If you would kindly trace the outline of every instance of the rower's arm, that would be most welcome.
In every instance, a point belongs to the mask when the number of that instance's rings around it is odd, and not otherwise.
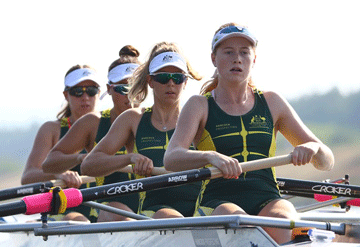
[[[138,110],[130,109],[124,112],[115,120],[107,134],[85,158],[82,163],[81,168],[82,175],[95,176],[106,176],[121,169],[130,164],[135,164],[135,173],[142,175],[150,175],[153,167],[151,160],[139,154],[131,153],[120,155],[116,155],[114,154],[124,146],[129,150],[132,150],[134,141],[134,133],[142,115]],[[138,171],[139,165],[147,171]]]
[[[84,149],[86,149],[89,151],[93,148],[96,135],[100,119],[99,113],[90,113],[85,115],[76,121],[66,134],[52,149],[43,163],[42,167],[45,172],[54,173],[62,173],[67,171],[81,163],[86,154],[79,153]]]
[[[294,147],[293,156],[293,165],[304,165],[306,160],[312,163],[314,167],[320,170],[331,170],[334,165],[334,156],[331,150],[324,144],[307,128],[298,115],[288,102],[284,98],[273,92],[266,92],[265,96],[274,119],[275,126]]]
[[[201,137],[207,117],[208,106],[206,97],[201,96],[193,96],[188,101],[183,108],[177,122],[175,131],[171,138],[164,157],[164,164],[166,169],[170,171],[178,171],[191,169],[195,169],[203,167],[209,163],[209,157],[214,152],[210,151],[189,150],[190,145],[194,142],[198,143]]]
[[[27,184],[46,181],[50,180],[55,179],[55,174],[45,173],[42,169],[41,164],[45,159],[48,153],[58,140],[60,133],[60,121],[50,121],[43,124],[38,131],[30,154],[27,160],[25,168],[23,172],[21,180],[21,184]]]

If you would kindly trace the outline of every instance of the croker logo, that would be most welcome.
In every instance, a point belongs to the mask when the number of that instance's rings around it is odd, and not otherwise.
[[[87,76],[91,74],[91,72],[89,71],[84,71],[83,74],[83,76]]]
[[[329,185],[330,186],[324,185],[316,185],[312,187],[312,191],[322,193],[320,192],[326,193],[342,195],[351,195],[351,189],[349,188],[338,186],[340,187],[336,187]]]

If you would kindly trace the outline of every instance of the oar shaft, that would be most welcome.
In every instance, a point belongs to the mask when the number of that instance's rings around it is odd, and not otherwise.
[[[74,188],[63,190],[67,199],[67,207],[69,208],[78,206],[84,202],[105,198],[111,198],[140,192],[150,190],[160,189],[164,187],[171,187],[207,179],[211,177],[211,173],[209,169],[197,169],[186,171],[161,175],[152,177],[129,181],[106,185],[79,190]],[[29,214],[34,214],[44,212],[50,212],[51,208],[51,204],[52,194],[49,192],[28,196],[23,198],[22,201],[0,205],[0,217],[22,213]]]
[[[282,195],[288,195],[292,197],[298,196],[301,197],[311,198],[314,199],[314,193],[302,192],[296,191],[282,190],[280,191]],[[287,199],[286,197],[285,199]]]
[[[53,182],[52,181],[48,181],[48,182],[39,183],[35,183],[17,187],[0,190],[0,201],[16,198],[17,198],[29,195],[36,194],[41,192],[40,189],[42,184],[45,184],[46,187],[51,187],[53,186]]]
[[[21,214],[26,213],[27,208],[25,202],[23,201],[19,201],[17,202],[13,202],[2,204],[0,206],[1,210],[0,211],[0,217],[2,217],[12,215]]]
[[[44,185],[49,188],[58,186],[62,188],[67,188],[66,184],[63,180],[59,179],[55,180],[50,180],[50,181],[34,183],[21,186],[17,187],[0,190],[0,201],[12,199],[26,196],[41,193],[41,186]],[[95,177],[81,176],[80,177],[82,181],[82,184],[88,183],[95,182]]]
[[[165,174],[151,177],[133,180],[117,183],[95,187],[83,189],[81,191],[83,197],[83,201],[90,201],[99,199],[106,198],[116,197],[128,194],[136,193],[144,191],[153,190],[169,187],[177,186],[193,182],[204,180],[211,178],[211,171],[206,168],[204,169],[196,169],[179,172]]]
[[[280,190],[284,190],[296,192],[301,192],[317,194],[321,194],[328,195],[345,197],[360,198],[360,186],[358,186],[343,184],[327,183],[314,181],[300,180],[295,179],[277,178],[278,183]]]

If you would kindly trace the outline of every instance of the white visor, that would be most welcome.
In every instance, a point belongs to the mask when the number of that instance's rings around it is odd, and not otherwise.
[[[138,64],[130,63],[125,63],[127,64],[122,64],[117,66],[110,70],[110,71],[108,74],[109,85],[111,83],[116,83],[120,81],[128,78],[132,76],[133,72],[140,66]]]
[[[80,68],[82,69],[77,69],[68,74],[65,78],[64,85],[65,83],[65,87],[72,87],[83,81],[87,80],[91,80],[98,84],[98,79],[96,71],[92,70],[94,69],[84,68]]]
[[[158,70],[167,66],[172,66],[176,67],[180,69],[187,74],[188,74],[187,64],[184,58],[179,54],[175,52],[165,52],[160,54],[153,58],[151,62],[150,61],[149,70],[150,74],[152,74],[158,71]]]
[[[254,35],[251,33],[247,27],[239,26],[228,26],[218,31],[214,36],[212,43],[212,51],[214,51],[215,47],[221,42],[229,38],[234,37],[242,37],[247,39],[248,40],[256,47],[258,42]]]

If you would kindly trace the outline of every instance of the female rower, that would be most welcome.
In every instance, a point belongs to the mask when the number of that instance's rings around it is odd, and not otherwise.
[[[120,58],[116,60],[110,65],[108,75],[107,93],[112,96],[113,108],[103,111],[99,114],[94,112],[86,115],[81,118],[75,123],[71,129],[55,146],[51,151],[43,164],[44,171],[54,173],[61,173],[75,167],[87,154],[79,154],[81,150],[86,149],[87,153],[91,151],[107,133],[111,125],[119,114],[132,107],[127,97],[128,89],[127,90],[128,80],[140,63],[138,59],[139,54],[138,50],[129,45],[124,47],[119,52]],[[101,200],[109,205],[124,210],[137,213],[139,196],[135,194],[109,200]],[[130,174],[115,172],[113,173],[104,174],[96,178],[98,185],[108,184],[118,182],[126,181],[132,178]],[[98,217],[97,222],[110,221],[130,220],[130,218],[102,211],[101,210],[98,216],[96,211],[92,210],[92,216]],[[118,155],[127,153],[122,145],[116,152]]]
[[[68,187],[74,187],[79,188],[82,184],[79,174],[80,170],[65,170],[56,174],[43,171],[41,165],[51,149],[66,133],[75,121],[85,114],[95,111],[95,107],[99,97],[99,86],[96,71],[88,65],[76,65],[69,69],[65,76],[65,88],[63,93],[67,103],[63,110],[58,113],[57,120],[44,123],[40,128],[35,139],[33,147],[27,161],[25,169],[22,176],[21,183],[26,184],[46,181],[54,179],[60,179],[64,181]],[[80,213],[75,212],[68,214],[64,220],[78,220],[87,221],[87,217]],[[76,164],[80,164],[80,155],[75,156]]]
[[[151,175],[153,167],[163,167],[163,156],[174,130],[180,110],[180,97],[186,86],[188,75],[197,80],[202,79],[192,69],[174,43],[160,42],[153,48],[146,63],[140,66],[133,77],[132,86],[129,92],[129,99],[133,102],[140,103],[144,101],[148,93],[148,86],[153,89],[154,103],[152,107],[127,110],[117,118],[108,133],[84,160],[81,167],[83,173],[92,176],[106,175],[122,168],[130,164],[134,164],[134,172],[142,177]],[[139,213],[155,218],[162,218],[192,216],[195,208],[195,203],[200,187],[200,183],[167,189],[163,189],[147,192],[145,197],[143,192],[140,201]],[[131,150],[135,142],[134,153],[114,157],[115,152],[124,145]]]
[[[193,96],[185,105],[179,118],[176,130],[165,154],[164,163],[167,170],[176,171],[199,168],[209,164],[221,169],[224,178],[203,182],[200,207],[197,211],[201,215],[249,214],[285,218],[293,218],[297,215],[294,206],[289,202],[280,198],[279,190],[276,183],[275,170],[271,168],[257,171],[242,173],[240,163],[248,161],[275,156],[275,148],[276,134],[280,131],[295,148],[292,153],[292,164],[299,166],[312,162],[318,170],[330,170],[334,163],[334,158],[330,149],[326,146],[304,125],[288,102],[276,93],[269,91],[259,91],[252,82],[251,73],[256,60],[256,51],[257,41],[247,27],[231,23],[222,26],[215,34],[212,43],[212,61],[217,70],[213,79],[202,87],[202,96]],[[267,232],[279,243],[290,240],[290,231],[272,228],[266,228]],[[198,150],[194,151],[187,149],[192,142]]]

